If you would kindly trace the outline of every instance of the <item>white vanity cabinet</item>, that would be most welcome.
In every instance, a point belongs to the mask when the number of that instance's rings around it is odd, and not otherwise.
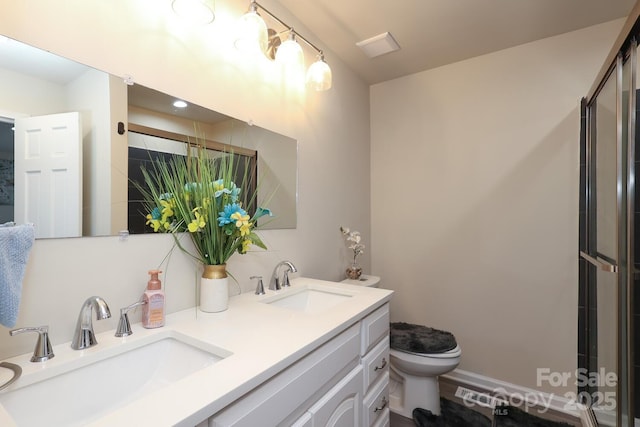
[[[388,399],[389,321],[388,303],[376,310],[227,407],[210,417],[208,427],[240,427],[273,426],[318,427],[333,426],[339,427],[382,426],[388,425],[389,414],[387,406]]]

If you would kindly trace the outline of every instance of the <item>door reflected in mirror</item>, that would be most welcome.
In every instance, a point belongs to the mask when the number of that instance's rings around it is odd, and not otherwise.
[[[139,85],[129,86],[120,78],[10,39],[0,43],[0,132],[0,223],[14,221],[18,223],[30,222],[36,224],[37,238],[116,235],[122,230],[128,229],[128,218],[138,212],[128,212],[128,153],[132,132],[118,133],[118,122],[153,130],[138,135],[136,144],[144,146],[154,138],[167,138],[167,134],[180,136],[176,141],[195,137],[195,128],[208,140],[257,151],[259,200],[277,215],[263,229],[295,228],[297,196],[297,142],[293,139],[195,105],[181,109],[171,106],[175,99],[161,92]],[[70,226],[71,215],[53,212],[36,204],[42,195],[34,191],[16,194],[16,182],[22,187],[38,182],[38,170],[20,169],[20,179],[16,179],[15,120],[74,112],[79,116],[80,137],[78,178],[81,191],[76,191],[80,208],[77,220]],[[48,191],[58,203],[56,209],[66,209],[73,194],[62,189],[71,188],[57,175],[40,176],[39,184],[57,182]],[[29,141],[17,151],[32,157],[47,144],[53,153],[60,151],[60,141],[45,138],[36,133],[29,133]],[[16,201],[22,205],[16,210]],[[67,216],[66,223],[59,218]]]

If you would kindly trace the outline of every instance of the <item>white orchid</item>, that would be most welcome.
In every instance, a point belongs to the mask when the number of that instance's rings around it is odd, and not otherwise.
[[[361,236],[360,232],[356,231],[352,231],[346,227],[340,227],[341,232],[346,239],[348,243],[348,248],[354,251],[354,256],[353,261],[355,264],[357,256],[363,253],[365,248],[365,245],[361,243]]]

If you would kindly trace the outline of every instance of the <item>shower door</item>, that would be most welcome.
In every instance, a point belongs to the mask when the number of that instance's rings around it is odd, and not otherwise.
[[[635,43],[624,53],[620,53],[593,96],[583,102],[582,135],[582,150],[580,241],[580,290],[581,302],[579,322],[583,335],[580,345],[583,351],[576,377],[580,401],[591,408],[590,414],[598,425],[617,426],[633,426],[633,409],[630,404],[631,396],[632,373],[630,368],[631,350],[630,293],[634,278],[633,247],[634,200],[635,76]]]

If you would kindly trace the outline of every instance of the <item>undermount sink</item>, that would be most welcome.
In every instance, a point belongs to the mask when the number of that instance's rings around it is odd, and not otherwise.
[[[299,288],[294,288],[278,291],[283,293],[274,296],[265,298],[260,302],[281,308],[310,313],[317,313],[333,307],[350,299],[353,295],[347,291],[342,291],[332,288],[310,285],[306,285]]]
[[[0,403],[6,413],[12,417],[16,425],[56,425],[63,426],[84,425],[134,401],[211,365],[232,354],[227,351],[201,342],[180,334],[173,333],[156,337],[152,341],[136,347],[126,347],[114,354],[78,368],[66,367],[67,371],[26,386],[0,393]],[[77,360],[84,364],[84,357]]]

